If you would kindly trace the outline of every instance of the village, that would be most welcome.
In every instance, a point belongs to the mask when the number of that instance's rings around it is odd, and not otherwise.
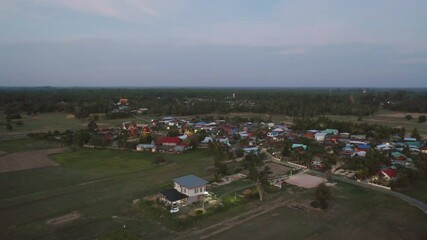
[[[166,117],[152,118],[149,122],[135,120],[123,122],[120,128],[93,128],[90,137],[84,147],[89,148],[105,148],[138,152],[149,152],[169,155],[182,154],[199,149],[207,149],[215,158],[211,179],[205,179],[191,174],[170,179],[174,186],[144,198],[162,203],[172,213],[179,212],[179,208],[198,203],[208,203],[214,204],[222,201],[210,190],[248,177],[249,171],[243,166],[246,157],[255,155],[263,161],[262,165],[268,167],[268,183],[278,189],[290,185],[306,188],[313,188],[323,183],[333,184],[334,178],[342,178],[387,190],[399,187],[403,184],[408,184],[408,173],[413,174],[419,171],[413,157],[427,155],[427,144],[419,138],[394,136],[381,142],[375,141],[366,134],[354,134],[350,132],[341,132],[337,129],[323,129],[295,130],[283,123],[265,122],[259,119],[253,120],[236,117],[216,118],[212,116],[200,117]],[[119,111],[127,111],[128,99],[122,99],[117,103]],[[168,164],[163,158],[157,157],[153,164]],[[142,114],[147,112],[148,108],[137,109]],[[195,209],[200,210],[200,204]]]
[[[282,229],[281,222],[285,221],[290,230],[303,219],[321,227],[323,217],[331,217],[346,233],[348,214],[354,214],[355,223],[372,211],[365,206],[374,206],[372,213],[385,219],[405,211],[407,215],[417,213],[421,219],[427,211],[424,192],[427,151],[424,129],[418,132],[416,127],[423,127],[422,123],[413,124],[414,128],[402,128],[356,121],[334,120],[325,116],[305,117],[251,113],[180,115],[152,113],[144,102],[118,98],[110,102],[109,112],[99,113],[92,111],[85,117],[63,112],[23,115],[23,125],[10,132],[11,136],[25,127],[32,130],[23,138],[3,141],[1,158],[3,177],[9,181],[6,186],[34,181],[22,193],[37,191],[27,200],[10,196],[27,196],[4,186],[4,201],[8,206],[9,215],[15,223],[21,222],[15,212],[20,210],[20,202],[30,205],[48,202],[61,205],[55,208],[42,208],[45,213],[34,211],[30,213],[37,226],[48,230],[7,231],[10,237],[36,233],[40,236],[46,235],[52,229],[65,229],[69,226],[84,226],[96,216],[103,225],[112,226],[111,230],[93,229],[92,237],[104,232],[108,234],[148,235],[174,232],[173,236],[183,238],[189,234],[201,239],[216,236],[233,226],[237,229],[246,227],[254,219],[262,224],[270,223],[273,229]],[[408,228],[403,219],[393,217]],[[46,196],[56,196],[39,202]],[[80,202],[69,197],[74,195]],[[13,174],[19,181],[9,177]],[[288,219],[287,214],[295,214]],[[237,230],[228,234],[238,234]],[[89,224],[86,230],[92,231]]]

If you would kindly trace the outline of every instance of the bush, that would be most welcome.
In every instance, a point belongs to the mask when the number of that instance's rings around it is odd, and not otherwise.
[[[405,116],[405,119],[408,120],[408,121],[412,119],[412,115],[409,115],[409,114]]]
[[[314,208],[319,208],[320,206],[320,205],[319,201],[315,200],[316,201],[313,201],[309,204]]]
[[[24,125],[25,124],[21,121],[18,121],[14,124],[16,124],[16,126],[20,127]]]
[[[420,115],[418,118],[418,122],[421,123],[427,122],[426,121],[426,116],[424,115]]]
[[[197,216],[201,215],[205,212],[201,209],[199,209],[195,211],[196,215]]]

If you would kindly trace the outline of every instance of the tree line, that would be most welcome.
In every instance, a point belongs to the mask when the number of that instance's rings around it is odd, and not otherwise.
[[[77,88],[0,88],[0,105],[4,113],[9,116],[15,116],[22,113],[31,114],[60,111],[72,113],[81,118],[85,118],[91,113],[108,113],[115,109],[119,99],[124,98],[129,99],[129,109],[136,109],[142,107],[149,108],[150,113],[160,115],[188,115],[217,113],[221,114],[233,112],[247,112],[277,114],[299,117],[309,117],[328,114],[339,115],[349,115],[364,116],[373,114],[382,108],[396,111],[415,112],[427,112],[427,91],[397,90],[377,90],[363,91],[359,89],[294,89],[270,89],[266,88],[256,89],[247,89],[213,88],[209,89],[173,88]],[[122,117],[119,113],[110,117]]]

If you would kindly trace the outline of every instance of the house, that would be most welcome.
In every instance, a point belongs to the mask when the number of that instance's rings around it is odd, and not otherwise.
[[[159,200],[166,205],[172,206],[177,205],[186,205],[187,203],[188,195],[184,194],[180,192],[175,189],[166,189],[159,192]]]
[[[394,160],[401,161],[405,161],[409,158],[406,155],[400,152],[396,151],[395,151],[390,154],[393,161]]]
[[[238,132],[238,133],[241,138],[245,138],[249,137],[249,135],[247,131],[242,131]]]
[[[153,144],[138,144],[136,147],[136,151],[150,151],[155,152],[156,150],[156,146]]]
[[[128,99],[120,99],[118,103],[118,105],[125,106],[123,105],[128,105]]]
[[[418,140],[415,138],[406,137],[408,138],[404,138],[404,142],[415,142]]]
[[[301,151],[306,151],[307,149],[307,145],[301,144],[292,144],[291,149],[296,151],[303,152]]]
[[[395,178],[397,175],[396,171],[395,170],[391,168],[387,168],[387,169],[380,170],[379,173],[380,176],[387,180],[391,180]]]
[[[164,137],[160,138],[157,142],[158,145],[167,146],[174,146],[178,145],[181,141],[182,140],[178,137]]]
[[[393,148],[395,147],[391,145],[388,143],[384,143],[386,144],[381,144],[376,146],[376,149],[382,151],[387,151],[395,149]]]
[[[338,135],[339,131],[336,129],[326,129],[321,132],[324,133],[332,135]]]
[[[257,146],[248,146],[244,148],[243,149],[245,153],[257,153],[259,149]]]
[[[174,184],[174,188],[160,191],[159,196],[160,201],[167,205],[174,205],[176,204],[181,205],[185,205],[193,203],[202,200],[205,195],[207,194],[206,189],[208,182],[207,180],[198,177],[194,175],[188,175],[174,179],[173,178]]]
[[[354,140],[366,140],[367,139],[366,135],[351,135],[350,138]]]
[[[189,204],[200,201],[207,194],[206,189],[208,182],[207,180],[198,177],[194,175],[188,175],[174,179],[173,178],[174,184],[174,188],[165,190],[160,192],[161,198],[164,202],[172,204],[177,202],[182,205]]]
[[[370,150],[371,146],[370,148],[370,145],[364,144],[358,144],[354,146],[354,151],[357,152],[365,152],[369,150]]]
[[[316,133],[314,136],[315,140],[318,141],[324,141],[326,136],[328,133]]]
[[[314,133],[310,132],[305,132],[307,133],[304,133],[303,137],[306,138],[308,138],[313,139],[314,137]]]
[[[211,142],[213,142],[213,138],[211,137],[207,137],[209,136],[205,137],[205,139],[200,142],[206,144],[207,144]]]

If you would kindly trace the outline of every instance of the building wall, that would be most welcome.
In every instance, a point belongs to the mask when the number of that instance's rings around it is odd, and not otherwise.
[[[178,191],[189,196],[190,197],[195,196],[202,195],[205,190],[206,192],[206,186],[203,186],[195,188],[190,189],[183,187],[176,183],[174,183],[174,188]]]

